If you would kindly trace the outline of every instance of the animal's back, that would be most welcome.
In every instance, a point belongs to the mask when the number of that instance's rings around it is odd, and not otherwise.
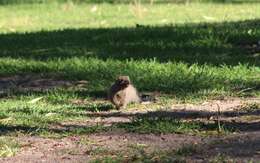
[[[131,85],[130,85],[126,88],[125,93],[126,91],[126,102],[129,103],[134,102],[139,103],[140,101],[140,99],[137,91],[135,87]]]

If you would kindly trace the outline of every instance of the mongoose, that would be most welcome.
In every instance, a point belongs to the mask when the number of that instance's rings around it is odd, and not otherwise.
[[[127,105],[128,104],[132,102],[138,103],[141,101],[138,95],[138,93],[135,87],[131,84],[129,76],[119,76],[115,82],[111,87],[108,92],[108,99],[115,105],[118,110],[122,108],[125,108]]]

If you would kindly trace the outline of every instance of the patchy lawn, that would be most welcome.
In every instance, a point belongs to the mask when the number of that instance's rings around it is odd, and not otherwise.
[[[213,1],[209,3],[163,3],[156,0],[148,3],[135,2],[131,3],[82,3],[73,1],[45,3],[33,3],[0,5],[0,162],[149,162],[187,162],[191,161],[222,162],[260,162],[259,126],[260,84],[260,47],[259,43],[260,33],[260,3],[251,1],[246,3],[225,3]],[[107,90],[117,75],[129,75],[134,84],[141,93],[151,94],[157,100],[147,104],[130,104],[126,110],[117,111],[106,99]]]

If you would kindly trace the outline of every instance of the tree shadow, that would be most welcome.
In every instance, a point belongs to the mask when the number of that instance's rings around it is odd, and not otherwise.
[[[198,144],[187,144],[182,147],[178,150],[184,149],[182,155],[186,157],[184,158],[189,158],[193,160],[198,160],[201,162],[202,160],[207,162],[211,159],[211,162],[247,162],[254,161],[259,158],[258,151],[260,150],[259,135],[259,131],[257,132],[252,132],[245,134],[238,134],[229,136],[221,137],[217,137]],[[174,150],[173,152],[169,152],[167,156],[171,158],[172,157],[176,157],[176,153]],[[187,150],[185,152],[185,149],[189,149]]]
[[[258,160],[259,156],[258,152],[260,149],[259,132],[255,132],[247,134],[239,134],[228,136],[219,137],[211,138],[204,138],[203,142],[196,143],[190,142],[192,143],[184,143],[182,147],[178,148],[179,149],[172,148],[172,150],[167,150],[161,153],[164,154],[162,158],[161,162],[184,162],[192,160],[192,162],[253,162]],[[140,154],[149,161],[154,155]],[[165,149],[160,149],[161,152]],[[174,143],[173,141],[168,143]],[[160,153],[159,155],[160,158]]]
[[[51,74],[40,76],[41,77],[27,74],[28,78],[26,78],[26,75],[18,75],[6,77],[0,77],[0,98],[16,97],[25,96],[42,96],[47,98],[49,103],[58,104],[62,104],[68,103],[72,99],[78,98],[79,100],[89,98],[93,100],[107,100],[107,93],[109,88],[113,82],[113,76],[108,79],[100,79],[99,72],[93,71],[94,76],[88,80],[76,80],[78,75],[74,74],[68,74],[69,76],[72,75],[76,77],[73,80],[68,79],[65,77],[58,74],[53,75],[53,77],[47,76]],[[157,93],[159,97],[169,97],[176,98],[182,100],[188,97],[197,97],[206,96],[199,91],[215,88],[212,82],[218,82],[222,83],[223,79],[215,79],[215,81],[205,74],[205,78],[200,74],[200,78],[183,79],[183,81],[175,80],[175,78],[164,79],[154,76],[153,79],[148,79],[148,81],[142,81],[142,78],[133,79],[135,85],[139,91],[140,95],[144,94],[148,92],[151,94]],[[235,80],[231,88],[233,93],[235,93],[246,88],[253,88],[243,93],[244,98],[246,95],[251,96],[253,95],[254,91],[258,91],[260,88],[257,82],[259,81],[249,80],[251,81]],[[49,99],[52,95],[56,96],[59,95],[66,97],[62,100]],[[158,83],[167,83],[163,85],[161,85]],[[86,72],[84,76],[89,74]],[[138,85],[143,83],[145,85]],[[79,78],[82,74],[78,76]]]
[[[165,133],[179,133],[178,130],[184,126],[193,127],[189,130],[209,131],[218,130],[218,118],[221,126],[225,131],[232,132],[234,131],[244,133],[260,131],[260,121],[250,120],[246,121],[246,120],[241,121],[241,117],[246,115],[249,116],[259,116],[260,112],[259,109],[251,111],[223,111],[219,116],[218,112],[211,111],[187,110],[178,109],[171,111],[165,110],[139,113],[129,112],[122,112],[118,111],[114,112],[107,112],[109,107],[102,105],[93,108],[86,106],[78,107],[72,106],[64,110],[53,110],[52,113],[71,118],[82,117],[90,118],[90,121],[80,122],[74,122],[72,121],[68,124],[64,124],[56,122],[49,122],[48,127],[38,126],[15,125],[1,124],[0,129],[1,135],[4,135],[18,132],[27,133],[31,133],[37,135],[43,132],[47,132],[57,134],[94,134],[97,132],[103,132],[117,128],[125,129],[129,132],[146,133],[150,125],[149,133],[154,133],[156,134],[161,131],[155,129],[156,124],[160,124],[160,128],[170,127],[171,131],[166,130]],[[9,110],[9,113],[15,112],[17,114],[32,114],[36,111],[26,108],[21,109],[17,108],[14,110]],[[44,116],[51,111],[40,110],[39,114]],[[97,122],[93,120],[98,119],[102,120]],[[75,112],[75,110],[80,110],[80,112]],[[176,126],[176,132],[175,128],[171,128]]]
[[[245,123],[235,122],[229,122],[221,120],[221,124],[230,129],[232,128],[237,129],[241,133],[228,135],[216,135],[203,137],[204,142],[197,144],[193,144],[195,149],[190,149],[190,146],[180,148],[187,148],[188,152],[181,153],[181,157],[190,158],[194,160],[198,159],[201,160],[229,158],[238,160],[251,159],[255,157],[260,148],[259,140],[260,122]],[[71,135],[81,135],[101,133],[111,133],[116,135],[123,133],[115,131],[115,126],[126,125],[133,123],[133,121],[125,123],[118,122],[109,126],[102,126],[102,123],[92,124],[88,122],[77,124],[72,123],[68,124],[58,124],[56,123],[52,124],[48,127],[39,127],[20,125],[0,124],[0,134],[1,136],[19,133],[34,135],[40,135],[44,132],[47,136],[51,136],[52,134],[62,136],[60,137]],[[168,122],[172,122],[176,125],[183,123],[178,120],[190,119],[188,121],[184,121],[185,125],[193,125],[193,124],[197,118],[205,118],[210,115],[216,116],[215,112],[211,113],[201,112],[205,114],[194,114],[195,110],[191,112],[187,111],[179,111],[173,112],[163,111],[157,112],[157,111],[152,113],[134,114],[126,114],[118,113],[108,114],[104,117],[123,116],[130,116],[138,118],[152,118],[154,128],[158,122],[163,128],[162,124],[163,118],[166,118]],[[213,123],[205,123],[200,125],[203,131],[217,130],[218,125]],[[176,153],[177,148],[173,150],[165,153],[168,158],[173,158],[180,157]],[[94,113],[95,116],[103,118],[102,113]],[[237,116],[236,112],[231,115],[229,111],[226,116]],[[184,134],[180,132],[172,132],[175,134]],[[248,112],[248,114],[254,114],[259,115],[259,113],[254,113]],[[140,130],[143,129],[137,125],[136,128]],[[86,118],[90,116],[90,114],[85,114]],[[152,132],[146,133],[151,135]],[[158,136],[161,134],[154,133]],[[222,115],[226,115],[224,111]],[[167,142],[171,144],[175,142]],[[167,123],[168,126],[172,124]],[[127,129],[125,133],[128,133]]]
[[[146,120],[153,123],[159,123],[163,121],[174,120],[178,120],[176,121],[182,120],[188,121],[202,122],[202,127],[207,130],[214,129],[212,128],[218,129],[218,117],[221,125],[228,130],[233,131],[243,132],[247,132],[260,131],[260,122],[258,121],[242,120],[243,116],[260,116],[260,110],[258,109],[253,110],[249,111],[224,111],[219,114],[218,112],[214,111],[202,111],[194,109],[195,110],[187,110],[183,111],[183,109],[176,109],[172,111],[154,111],[141,113],[123,112],[98,112],[86,113],[85,116],[95,118],[109,118],[107,119],[116,118],[123,118],[132,120],[127,124],[130,128],[132,125],[136,125],[136,122]],[[143,124],[139,124],[139,128]],[[147,121],[143,123],[148,123]],[[125,122],[121,123],[124,124]],[[137,127],[138,129],[138,126],[134,126]]]
[[[206,122],[211,121],[215,121],[214,123],[201,123],[201,129],[204,131],[216,130],[218,126],[216,119],[218,114],[217,112],[200,111],[195,109],[190,111],[181,109],[170,111],[165,110],[150,112],[139,113],[129,112],[92,112],[78,113],[62,112],[58,110],[54,110],[66,117],[68,116],[73,117],[84,116],[87,118],[101,118],[99,119],[118,117],[125,117],[132,120],[129,122],[117,122],[109,126],[103,126],[102,122],[92,123],[85,121],[82,123],[74,123],[71,120],[69,124],[64,124],[50,123],[48,127],[43,127],[20,125],[0,124],[0,136],[19,133],[34,135],[39,135],[42,133],[49,133],[49,135],[54,134],[62,136],[92,134],[110,131],[116,134],[119,134],[115,132],[113,126],[120,128],[120,124],[125,126],[123,128],[135,125],[136,129],[140,130],[142,129],[139,125],[134,119],[140,120],[149,118],[150,120],[145,122],[152,122],[152,127],[154,128],[156,124],[162,123],[166,120],[166,125],[181,125],[182,123],[186,125],[191,125],[199,119],[204,119]],[[221,112],[220,119],[220,124],[229,130],[233,129],[241,133],[237,134],[218,137],[215,135],[205,144],[197,144],[195,148],[204,149],[197,153],[190,153],[186,156],[187,158],[191,157],[207,159],[214,157],[221,157],[218,155],[223,155],[227,157],[242,159],[255,156],[260,147],[259,141],[260,121],[252,122],[226,121],[225,118],[236,117],[247,115],[253,115],[260,116],[260,111],[258,107],[256,109],[248,111],[249,110],[235,111],[227,111]],[[18,114],[21,112],[27,114],[31,114],[30,110],[26,108],[22,110],[14,110]],[[67,110],[88,110],[83,107],[76,108],[72,107]],[[167,153],[167,157],[176,157],[176,151],[171,153]],[[40,113],[45,115],[48,111],[44,110]],[[181,134],[178,132],[171,132],[177,134]],[[213,115],[214,120],[210,120]],[[153,133],[152,131],[147,134]],[[183,122],[179,120],[185,120]]]
[[[259,37],[258,33],[248,34],[248,31],[253,31],[260,27],[260,20],[248,20],[244,21],[219,23],[190,24],[171,26],[147,26],[139,25],[135,28],[103,28],[93,29],[89,28],[85,29],[66,29],[59,31],[44,31],[40,32],[19,34],[20,33],[4,34],[0,34],[0,45],[1,57],[6,57],[13,58],[39,60],[43,61],[59,59],[66,59],[76,57],[93,57],[106,60],[111,59],[123,60],[130,59],[138,60],[149,59],[155,59],[161,62],[175,61],[180,62],[219,65],[223,64],[232,65],[236,65],[240,63],[251,65],[259,65],[259,56],[254,54],[259,53],[259,49],[254,45],[258,45]]]
[[[66,29],[58,31],[46,31],[20,34],[22,33],[0,34],[0,51],[1,57],[4,57],[27,61],[42,61],[43,64],[50,61],[54,63],[57,61],[66,62],[65,66],[72,61],[68,60],[73,58],[75,62],[82,59],[86,60],[95,58],[95,64],[100,64],[100,66],[94,66],[93,68],[71,69],[68,67],[61,68],[60,72],[54,74],[54,70],[44,66],[37,69],[33,69],[33,73],[40,72],[46,74],[52,73],[53,76],[61,76],[67,79],[78,80],[85,79],[91,82],[87,85],[92,87],[88,91],[77,93],[81,96],[88,94],[92,96],[100,97],[104,96],[106,87],[108,87],[119,73],[124,73],[129,75],[133,80],[136,87],[141,91],[160,91],[166,93],[172,93],[174,92],[180,96],[184,97],[192,93],[196,94],[197,92],[214,89],[216,85],[223,85],[223,77],[215,78],[202,70],[191,77],[189,73],[182,74],[182,78],[175,78],[164,73],[150,75],[148,70],[140,70],[134,65],[130,68],[126,66],[123,71],[119,69],[120,65],[116,61],[120,60],[125,62],[133,60],[142,62],[144,60],[166,63],[170,61],[192,64],[208,64],[216,66],[245,64],[249,66],[256,66],[260,65],[260,57],[259,52],[260,48],[258,44],[260,34],[256,32],[260,25],[260,20],[249,20],[244,21],[219,23],[194,24],[159,26],[145,26],[139,25],[134,28],[103,28],[93,29],[89,28],[83,29]],[[235,93],[247,88],[252,88],[252,90],[259,90],[259,85],[256,79],[248,80],[236,79],[238,80],[225,81]],[[30,67],[22,70],[21,76],[27,73],[32,73]],[[16,65],[8,66],[8,70],[16,69]],[[105,64],[99,63],[100,60],[105,61]],[[180,70],[176,70],[177,72],[182,71],[181,65]],[[112,59],[114,64],[109,64]]]
[[[47,137],[48,135],[50,136],[53,134],[57,134],[60,136],[76,135],[87,134],[99,133],[98,132],[109,130],[107,129],[109,128],[101,126],[97,125],[91,126],[78,126],[70,125],[64,126],[61,128],[42,127],[25,126],[21,125],[8,125],[0,124],[0,136],[1,136],[20,133],[32,135],[39,135],[47,133]]]
[[[87,104],[79,106],[74,106],[73,108],[77,110],[80,110],[92,112],[100,112],[109,111],[115,109],[112,104],[104,103],[90,103],[92,104]],[[86,116],[85,115],[84,113],[82,114],[80,115],[82,115]],[[76,117],[79,114],[75,114]],[[74,115],[72,114],[74,113],[70,114],[70,115]]]
[[[114,117],[128,117],[132,118],[135,117],[154,118],[158,118],[156,117],[164,118],[183,119],[206,118],[208,119],[213,116],[215,117],[219,114],[218,113],[217,111],[205,111],[193,109],[194,110],[173,109],[175,110],[168,111],[164,110],[145,112],[137,112],[139,113],[131,112],[120,112],[122,111],[114,112],[108,112],[88,113],[84,114],[89,117],[99,117],[103,118]],[[249,115],[260,115],[260,110],[258,109],[253,109],[255,110],[247,111],[242,111],[244,110],[238,111],[224,111],[220,113],[220,117],[228,118],[233,117],[239,117]]]

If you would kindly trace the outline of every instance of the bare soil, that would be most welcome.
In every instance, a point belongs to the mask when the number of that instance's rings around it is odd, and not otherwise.
[[[15,90],[21,92],[29,91],[33,91],[35,92],[39,91],[43,92],[51,89],[62,88],[66,88],[83,87],[87,86],[88,82],[84,80],[78,81],[71,81],[59,79],[58,77],[54,78],[53,77],[51,78],[47,76],[44,76],[40,74],[36,75],[37,74],[32,74],[30,75],[20,75],[4,77],[0,77],[0,94],[3,94],[9,91]]]
[[[251,102],[258,102],[258,99],[250,99],[243,101],[236,99],[222,101],[214,101],[206,102],[202,105],[182,105],[174,106],[170,109],[166,110],[170,113],[164,114],[168,116],[175,115],[194,119],[207,120],[214,116],[215,109],[211,108],[216,102],[222,109],[222,114],[221,118],[227,122],[238,122],[238,125],[241,125],[241,132],[228,135],[201,136],[185,134],[146,134],[128,133],[124,131],[112,131],[87,135],[65,137],[61,139],[53,139],[34,136],[24,136],[16,138],[22,145],[21,150],[14,156],[0,159],[1,162],[84,162],[88,162],[94,158],[101,157],[105,155],[114,156],[121,154],[126,157],[129,157],[129,151],[133,151],[136,148],[142,148],[146,154],[152,153],[158,151],[167,151],[168,155],[175,157],[174,151],[186,146],[195,145],[197,150],[185,157],[187,162],[207,162],[208,160],[224,156],[231,159],[236,162],[242,162],[252,160],[256,162],[260,161],[260,120],[259,115],[249,121],[243,119],[243,106]],[[129,122],[136,115],[144,114],[146,110],[140,111],[125,111],[117,112],[115,111],[95,113],[93,112],[87,113],[92,119],[82,122],[76,122],[75,126],[89,125],[89,122],[96,123],[102,123],[105,125],[109,125],[113,123],[124,122]],[[162,110],[155,112],[148,111],[152,115],[163,115]],[[196,113],[194,108],[200,108]],[[63,125],[68,125],[69,121]],[[187,110],[192,111],[187,113]]]
[[[16,138],[21,145],[21,149],[15,156],[4,158],[0,158],[0,162],[13,163],[13,162],[26,163],[48,162],[49,163],[70,162],[74,163],[87,162],[96,158],[108,155],[113,157],[120,155],[126,159],[132,155],[139,151],[139,155],[148,155],[157,152],[166,152],[168,157],[176,157],[176,150],[194,145],[196,150],[184,156],[187,162],[208,162],[210,158],[219,160],[223,155],[225,159],[230,159],[235,162],[260,161],[260,123],[259,110],[247,111],[248,106],[255,103],[260,104],[260,98],[241,99],[237,98],[227,99],[207,101],[200,104],[176,104],[169,107],[167,109],[159,108],[155,110],[149,108],[149,104],[141,109],[135,108],[120,111],[86,112],[86,117],[90,117],[84,121],[78,122],[65,122],[61,124],[64,129],[72,125],[75,127],[80,126],[85,126],[98,123],[109,126],[115,123],[130,122],[135,116],[167,116],[179,118],[206,121],[213,121],[221,117],[221,123],[231,123],[239,127],[239,132],[226,135],[219,135],[205,136],[185,134],[145,134],[129,133],[119,130],[105,132],[78,136],[69,136],[61,139],[47,138],[36,136],[23,135]],[[34,78],[28,77],[28,82],[22,82],[21,76],[13,78],[1,78],[0,81],[2,89],[13,87],[18,87],[25,90],[32,89],[49,89],[55,87],[67,87],[76,83],[71,82],[67,82],[59,80]],[[217,117],[220,110],[220,117]],[[88,84],[84,80],[83,84]],[[57,128],[62,126],[53,126]]]

